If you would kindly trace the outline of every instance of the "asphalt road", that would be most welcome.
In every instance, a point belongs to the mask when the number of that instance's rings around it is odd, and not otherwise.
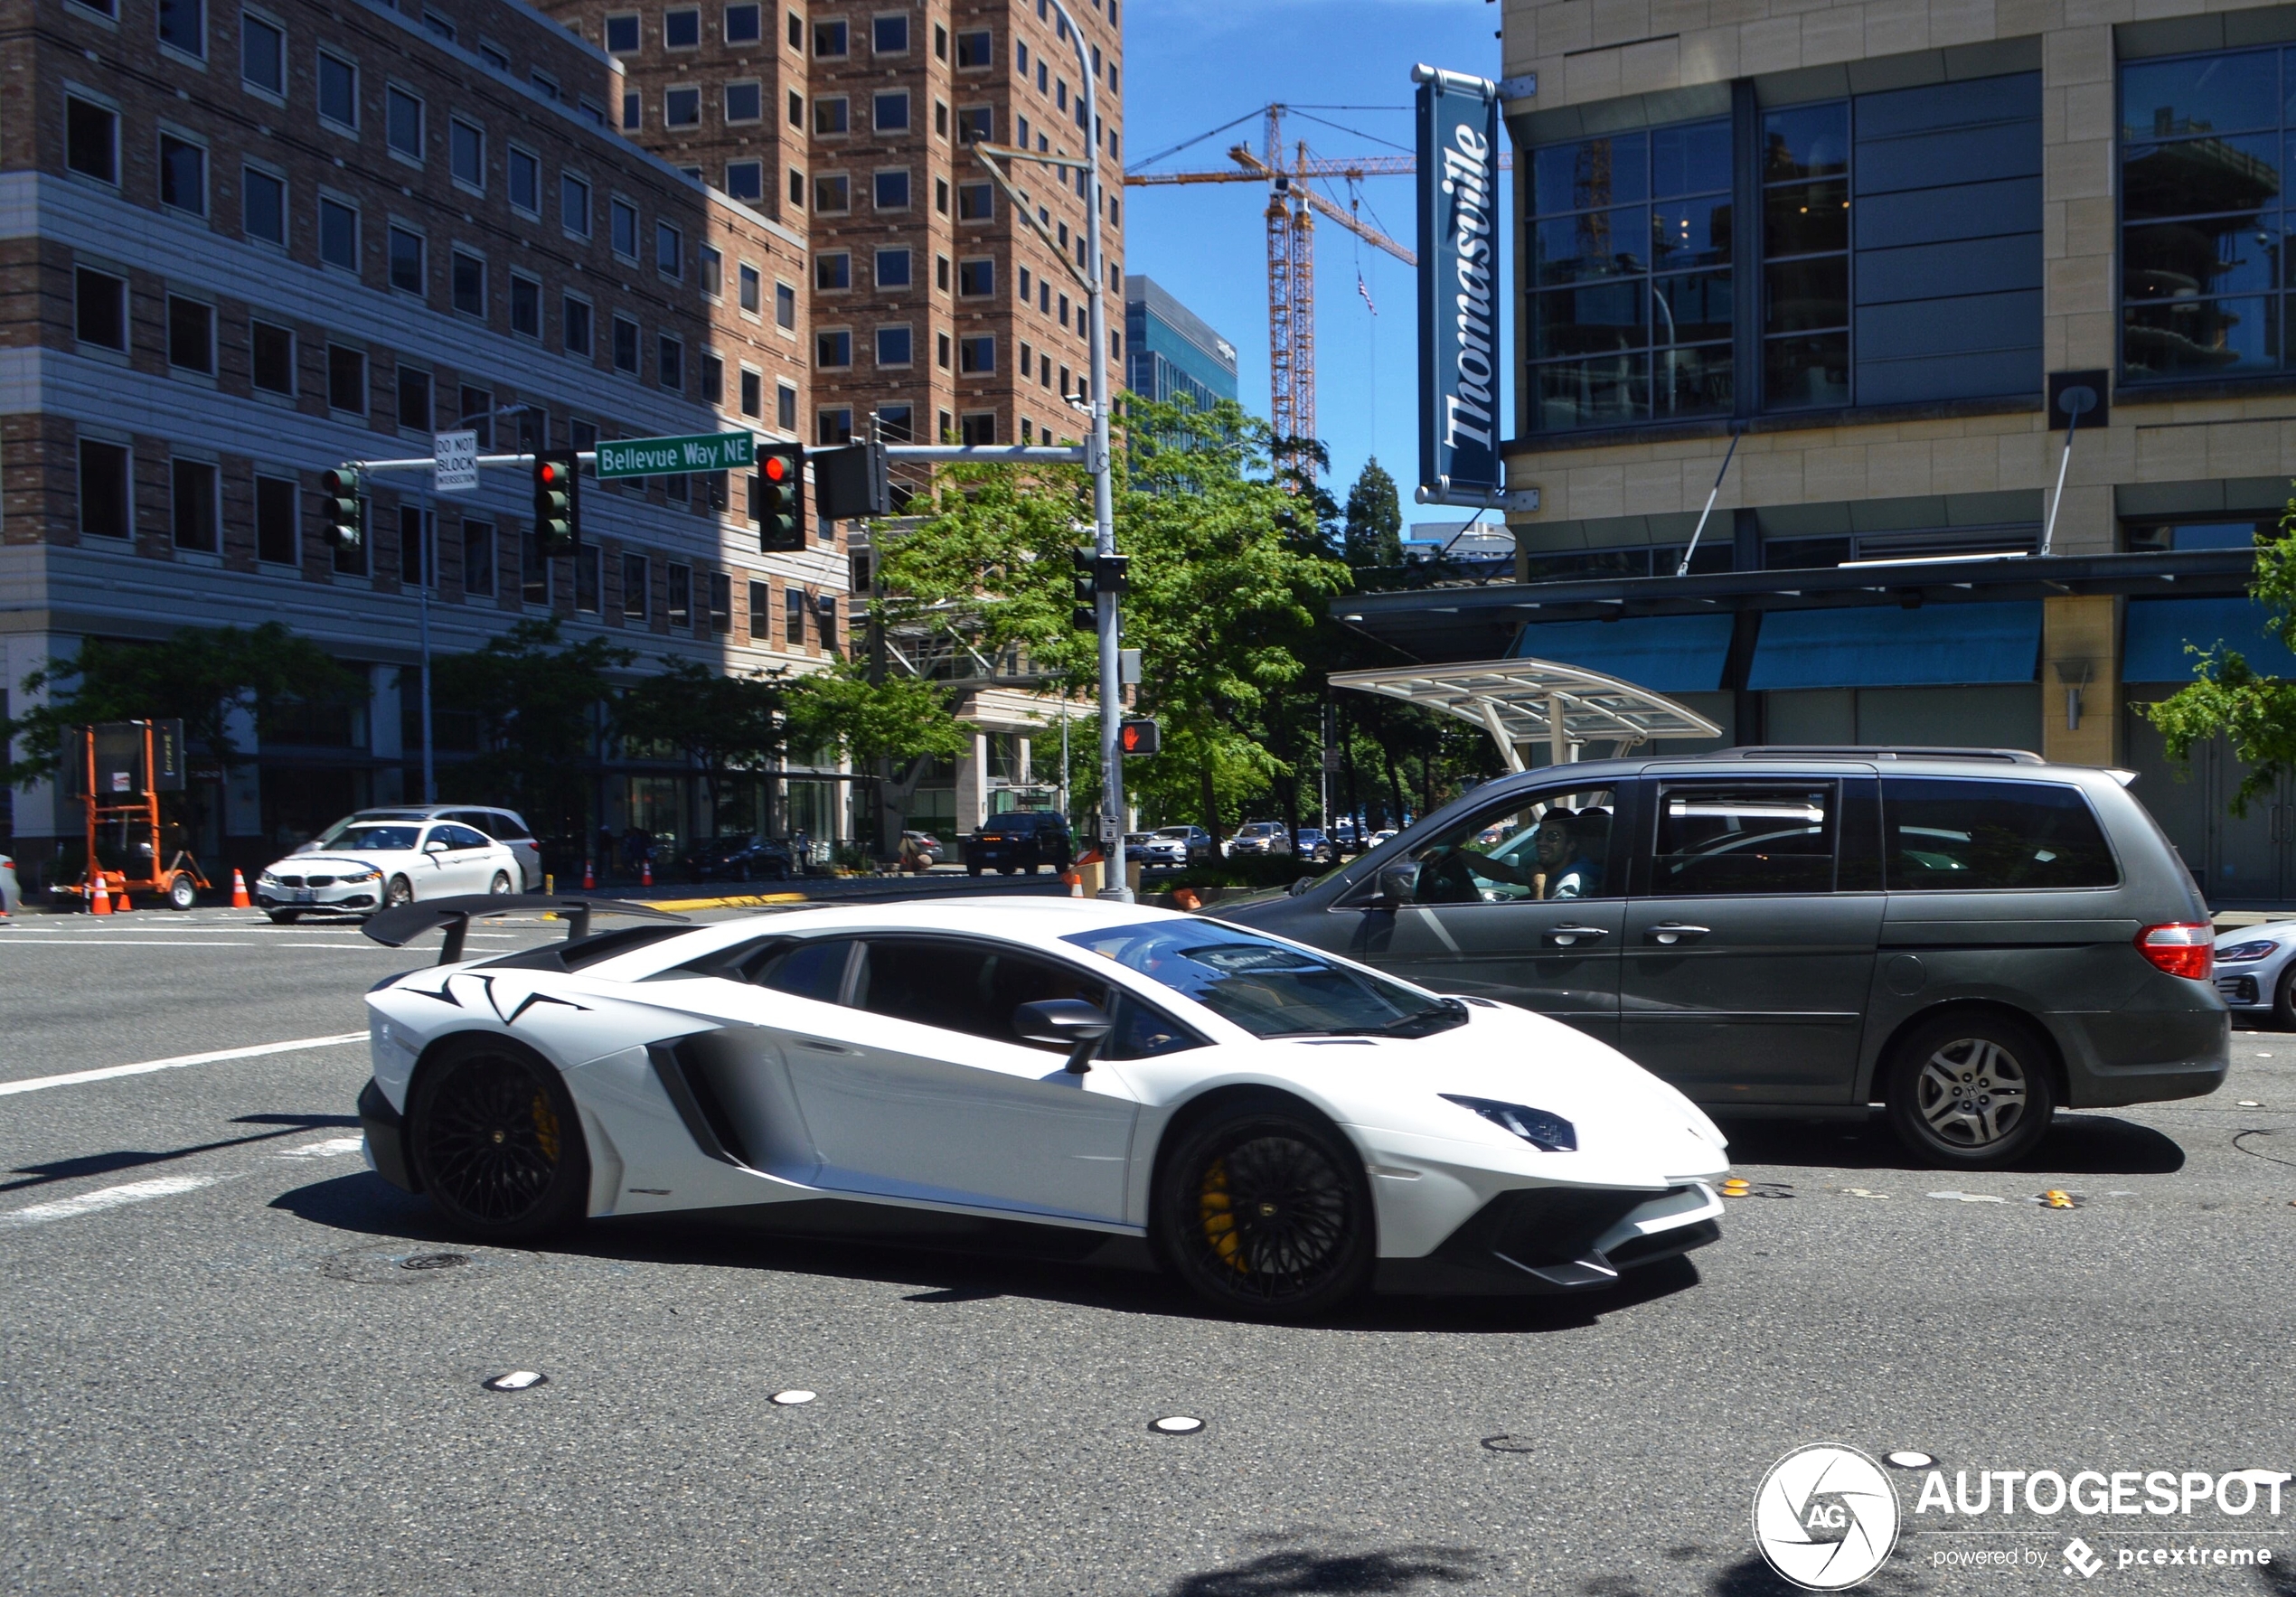
[[[1946,1470],[2289,1470],[2296,1447],[2288,1344],[2296,1292],[2296,1038],[2242,1033],[2233,1082],[2210,1100],[2065,1118],[2026,1172],[1950,1179],[1908,1169],[1877,1132],[1792,1126],[1732,1128],[1755,1196],[1730,1205],[1720,1244],[1609,1297],[1494,1305],[1377,1301],[1323,1325],[1275,1329],[1209,1320],[1153,1276],[776,1242],[681,1227],[599,1228],[541,1253],[467,1247],[362,1168],[351,1111],[365,1066],[361,992],[411,960],[325,923],[285,928],[225,910],[95,920],[21,916],[0,943],[0,1591],[43,1593],[436,1592],[1167,1593],[1176,1597],[1435,1592],[1747,1597],[1784,1590],[1754,1554],[1748,1510],[1771,1461],[1815,1440],[1933,1453]],[[2049,1520],[2028,1536],[1949,1536],[1972,1522],[1913,1515],[1917,1477],[1901,1478],[1908,1533],[1869,1591],[1996,1592],[2084,1584],[2058,1564],[2072,1531],[2107,1555],[2098,1586],[2296,1593],[2296,1489],[2281,1517]],[[2267,1570],[2117,1568],[2114,1554],[2170,1536],[2272,1549]],[[1965,1547],[2031,1549],[2040,1562],[2009,1572],[1937,1564]],[[234,1057],[51,1085],[42,1079],[213,1053]],[[532,924],[486,934],[504,951],[558,931]],[[548,1382],[511,1395],[479,1383],[522,1367]],[[1200,1415],[1200,1434],[1155,1435],[1152,1419]],[[2069,1211],[2026,1201],[2051,1188],[2077,1195]]]

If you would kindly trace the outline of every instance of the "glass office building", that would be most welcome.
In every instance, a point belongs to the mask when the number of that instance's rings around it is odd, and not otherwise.
[[[1147,276],[1135,275],[1125,277],[1125,382],[1130,390],[1158,401],[1187,397],[1204,409],[1219,400],[1237,399],[1237,362],[1234,346]]]

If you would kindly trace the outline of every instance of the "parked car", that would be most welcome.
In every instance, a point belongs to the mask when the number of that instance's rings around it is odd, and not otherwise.
[[[515,891],[540,892],[543,880],[541,846],[519,813],[501,807],[462,805],[401,805],[368,808],[340,820],[296,851],[308,852],[333,848],[349,828],[377,822],[447,820],[469,827],[510,847],[519,867],[513,881]]]
[[[2017,1160],[2045,1132],[2055,1108],[2099,1108],[2209,1094],[2228,1068],[2228,1016],[2212,975],[2213,928],[2196,885],[2156,824],[2114,772],[2045,764],[2019,751],[1753,748],[1687,757],[1595,762],[1522,773],[1484,785],[1339,871],[1293,892],[1222,902],[1217,915],[1366,961],[1435,990],[1510,1001],[1555,1016],[1604,1038],[1714,1112],[1860,1116],[1878,1104],[1908,1149],[1940,1166],[1983,1167]]]
[[[1187,863],[1207,863],[1218,856],[1212,835],[1205,828],[1194,825],[1174,825],[1158,829],[1154,834],[1157,838],[1181,842]]]
[[[965,853],[968,874],[978,877],[990,869],[1008,874],[1033,872],[1049,864],[1057,871],[1067,869],[1074,853],[1065,816],[1051,811],[1017,811],[991,818],[972,836]]]
[[[0,913],[14,914],[19,907],[22,896],[13,858],[0,853]]]
[[[1294,839],[1294,850],[1302,860],[1319,864],[1332,864],[1338,862],[1339,847],[1335,841],[1320,830],[1302,828]]]
[[[1275,822],[1247,822],[1237,830],[1231,841],[1230,855],[1288,855],[1293,851],[1291,837],[1283,823]]]
[[[363,913],[417,901],[475,894],[508,895],[516,891],[520,862],[510,846],[455,822],[399,819],[362,822],[329,829],[333,842],[324,850],[302,849],[259,872],[252,897],[274,922],[290,924],[306,911]]]
[[[1190,859],[1184,840],[1156,831],[1128,833],[1125,840],[1125,856],[1127,863],[1138,862],[1146,869],[1172,869],[1184,867]]]
[[[2270,1023],[2282,1029],[2296,1029],[2296,918],[2230,930],[2217,936],[2214,944],[2215,984],[2234,1015],[2254,1023]]]
[[[723,835],[700,844],[680,862],[688,880],[784,881],[795,874],[796,866],[786,844],[750,833]]]

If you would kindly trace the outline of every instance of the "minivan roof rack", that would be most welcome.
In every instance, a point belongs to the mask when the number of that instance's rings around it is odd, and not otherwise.
[[[1708,751],[1680,757],[1703,760],[1834,758],[1887,760],[1911,759],[1970,759],[2028,765],[2045,764],[2039,756],[2028,750],[1970,747],[1905,747],[1780,745],[1755,745]]]

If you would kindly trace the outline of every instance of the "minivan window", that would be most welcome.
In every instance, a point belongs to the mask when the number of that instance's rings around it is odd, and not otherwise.
[[[1726,784],[1663,784],[1660,791],[1650,892],[1655,897],[1830,892],[1833,888],[1837,830],[1832,783],[1736,783]]]
[[[1547,792],[1518,796],[1501,806],[1478,812],[1434,837],[1412,856],[1421,865],[1412,902],[1426,904],[1503,903],[1618,897],[1621,886],[1607,879],[1614,807],[1614,792],[1608,787],[1578,792]]]
[[[1886,885],[1892,890],[1999,890],[2113,887],[2119,882],[2117,868],[2092,809],[2076,787],[2056,784],[1892,776],[1882,783]]]

